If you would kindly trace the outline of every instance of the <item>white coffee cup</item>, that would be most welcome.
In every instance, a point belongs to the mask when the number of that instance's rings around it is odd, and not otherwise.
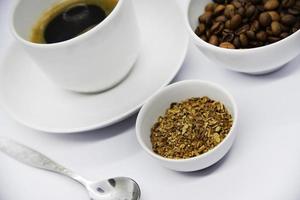
[[[40,1],[34,0],[20,0],[14,8],[11,22],[13,34],[18,42],[23,46],[30,57],[34,60],[37,65],[51,80],[62,88],[78,92],[99,92],[111,88],[125,78],[133,66],[138,56],[140,43],[140,36],[132,0],[119,0],[112,12],[100,23],[90,30],[72,39],[58,43],[46,44],[41,44],[30,42],[29,39],[33,27],[45,11],[52,7],[58,0],[44,0]]]

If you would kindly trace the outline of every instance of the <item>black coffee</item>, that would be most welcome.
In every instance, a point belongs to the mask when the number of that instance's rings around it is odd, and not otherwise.
[[[37,24],[33,29],[31,39],[32,42],[39,43],[55,43],[65,41],[73,38],[89,30],[104,20],[111,11],[118,1],[115,0],[77,0],[69,3],[65,5],[61,4],[58,4],[43,15]]]
[[[81,4],[77,5],[74,5],[72,8],[68,9],[54,18],[46,27],[44,33],[45,43],[53,43],[60,42],[71,39],[77,36],[93,27],[98,24],[106,18],[105,12],[102,8],[95,5],[88,5]]]

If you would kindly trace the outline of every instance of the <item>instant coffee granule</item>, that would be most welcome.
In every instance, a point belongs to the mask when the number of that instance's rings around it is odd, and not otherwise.
[[[164,116],[160,116],[157,121],[153,126],[151,130],[151,140],[153,151],[158,154],[164,157],[174,159],[184,159],[197,156],[209,151],[219,144],[228,134],[233,124],[233,119],[231,115],[222,103],[213,100],[207,97],[196,98],[194,97],[178,103],[172,103],[166,111]]]

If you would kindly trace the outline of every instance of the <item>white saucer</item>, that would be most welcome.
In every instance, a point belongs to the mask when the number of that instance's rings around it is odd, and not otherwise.
[[[61,133],[71,133],[91,130],[107,126],[121,120],[135,112],[153,94],[172,80],[182,65],[187,50],[188,40],[183,21],[182,13],[173,0],[134,0],[134,2],[142,35],[143,43],[139,59],[130,74],[124,81],[114,88],[105,92],[94,95],[86,95],[78,94],[62,90],[53,85],[39,70],[35,65],[14,42],[8,51],[6,57],[0,68],[0,100],[4,108],[19,122],[29,127],[46,132]]]

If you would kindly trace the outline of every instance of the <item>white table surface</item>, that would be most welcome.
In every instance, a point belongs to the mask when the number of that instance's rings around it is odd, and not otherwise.
[[[156,200],[165,199],[180,200],[184,199],[239,200],[300,200],[300,194],[300,74],[300,56],[288,64],[281,70],[271,74],[262,76],[251,76],[233,72],[219,68],[201,54],[194,46],[190,45],[184,65],[174,81],[189,79],[200,79],[213,81],[226,87],[235,96],[239,109],[238,136],[234,145],[229,154],[217,164],[205,170],[191,173],[179,173],[163,168],[143,151],[136,140],[134,127],[136,115],[117,124],[97,131],[68,135],[56,135],[38,132],[25,127],[12,120],[4,111],[0,110],[0,135],[15,139],[44,153],[66,166],[91,179],[99,179],[117,176],[129,176],[136,180],[140,185],[142,192],[142,200]],[[0,153],[0,200],[64,200],[68,199],[77,200],[88,199],[84,190],[81,186],[64,177],[26,166]],[[0,58],[4,55],[7,47],[12,41],[8,27],[8,18],[13,0],[0,0]],[[180,6],[185,5],[182,0]]]

